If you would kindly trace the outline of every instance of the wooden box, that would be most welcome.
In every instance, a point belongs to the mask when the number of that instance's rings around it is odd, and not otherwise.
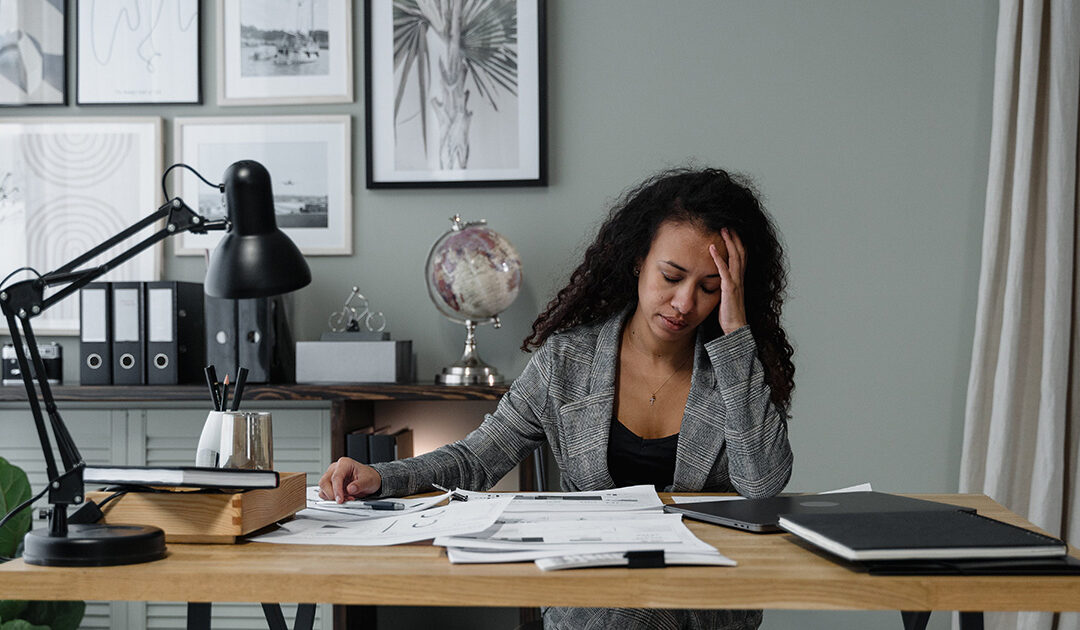
[[[229,494],[211,494],[187,492],[163,493],[130,492],[107,503],[102,510],[104,515],[102,522],[113,524],[130,523],[156,526],[164,530],[167,543],[235,543],[240,537],[292,515],[306,507],[306,473],[281,472],[278,488],[241,491]],[[85,498],[99,502],[109,496],[111,492],[96,491],[87,493]],[[191,488],[176,488],[181,491]]]

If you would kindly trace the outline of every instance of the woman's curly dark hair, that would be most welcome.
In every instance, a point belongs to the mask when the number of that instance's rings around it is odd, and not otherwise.
[[[600,321],[637,304],[637,280],[633,270],[646,257],[660,225],[667,221],[686,222],[718,234],[725,226],[736,232],[746,247],[747,262],[744,274],[744,290],[748,322],[756,342],[773,403],[785,410],[789,409],[794,383],[793,350],[780,323],[786,284],[784,253],[773,224],[749,182],[740,176],[717,169],[695,170],[680,168],[657,174],[623,195],[601,227],[595,240],[586,250],[583,261],[572,273],[569,281],[532,324],[532,332],[520,347],[526,352],[539,347],[552,334],[580,325]],[[716,312],[702,323],[706,341],[722,335]]]

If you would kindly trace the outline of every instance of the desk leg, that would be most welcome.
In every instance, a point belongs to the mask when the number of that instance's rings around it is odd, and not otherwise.
[[[905,630],[925,630],[931,613],[927,611],[912,612],[908,611],[902,611],[901,613]],[[959,617],[959,626],[960,630],[984,630],[984,618],[982,612],[960,612]]]
[[[302,603],[298,605],[294,622],[294,630],[312,630],[315,616],[315,603]],[[268,624],[269,630],[289,630],[279,603],[263,603],[262,606]]]
[[[925,630],[929,620],[931,611],[901,611],[904,628],[906,630]]]
[[[211,603],[207,602],[189,602],[187,614],[187,630],[210,630],[211,614]]]

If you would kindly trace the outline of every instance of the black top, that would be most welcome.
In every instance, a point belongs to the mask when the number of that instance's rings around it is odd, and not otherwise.
[[[621,487],[646,484],[654,485],[658,490],[662,490],[673,484],[678,434],[655,439],[644,439],[634,433],[615,418],[612,418],[608,449],[608,467],[616,487]]]

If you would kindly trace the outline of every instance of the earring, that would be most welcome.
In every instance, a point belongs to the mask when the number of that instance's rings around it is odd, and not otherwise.
[[[639,276],[640,272],[640,267],[635,267],[633,270],[633,274],[635,277]]]

